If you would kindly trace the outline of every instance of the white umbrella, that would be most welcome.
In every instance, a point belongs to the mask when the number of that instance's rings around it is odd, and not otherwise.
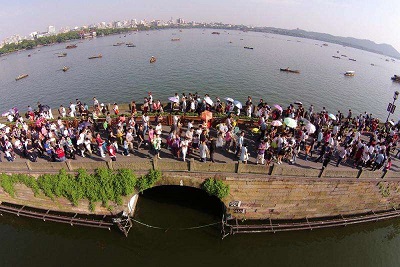
[[[315,133],[316,129],[316,128],[313,124],[309,123],[305,126],[305,127],[308,133],[312,134]]]
[[[214,103],[213,102],[210,97],[206,96],[208,97],[204,97],[205,102],[211,106],[213,106]]]
[[[289,117],[288,117],[284,119],[284,123],[285,123],[287,127],[294,128],[298,127],[297,126],[297,121]]]
[[[240,109],[244,108],[243,107],[242,103],[236,100],[233,102],[236,107]]]
[[[6,125],[1,123],[0,124],[0,129],[1,129],[5,127],[6,127]]]
[[[170,100],[170,101],[175,103],[179,103],[179,98],[174,96],[175,97],[169,97],[168,100]]]
[[[234,102],[234,99],[230,98],[231,97],[226,97],[225,100],[230,102]]]
[[[328,115],[332,120],[336,120],[336,116],[331,113]]]
[[[278,120],[275,120],[271,122],[271,125],[277,127],[282,126],[282,122]]]
[[[299,119],[305,124],[306,124],[310,123],[310,121],[304,118]]]
[[[227,128],[226,124],[222,123],[219,125],[219,130],[223,132],[227,132],[228,130],[228,126]]]
[[[393,126],[394,126],[394,122],[392,121],[387,121]],[[1,130],[1,126],[0,128]]]

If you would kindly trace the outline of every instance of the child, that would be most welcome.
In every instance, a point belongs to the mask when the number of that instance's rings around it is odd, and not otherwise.
[[[112,161],[116,161],[116,154],[115,147],[111,144],[109,144],[107,148],[109,155]]]
[[[123,155],[128,156],[130,156],[129,151],[129,145],[127,140],[125,139],[124,138],[123,147]]]

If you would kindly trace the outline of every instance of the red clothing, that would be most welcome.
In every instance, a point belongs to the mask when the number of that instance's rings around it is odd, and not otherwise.
[[[96,139],[96,143],[97,141],[98,146],[102,146],[104,144],[104,140],[101,139],[101,137],[97,137]]]
[[[116,152],[114,147],[113,145],[109,145],[107,149],[110,156],[110,157],[114,157],[116,156]]]
[[[61,148],[57,148],[55,152],[56,152],[58,158],[62,158],[65,157],[65,153],[63,149]]]

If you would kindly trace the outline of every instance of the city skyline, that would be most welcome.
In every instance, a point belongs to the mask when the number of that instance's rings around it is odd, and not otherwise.
[[[73,28],[77,26],[90,25],[104,21],[106,22],[133,19],[150,21],[156,19],[166,21],[182,17],[186,20],[200,22],[217,22],[293,29],[297,28],[340,36],[372,40],[377,43],[386,43],[393,46],[400,52],[400,40],[396,37],[400,20],[396,15],[400,10],[400,4],[393,0],[387,1],[385,5],[373,0],[348,2],[341,0],[307,0],[251,0],[247,1],[239,0],[234,1],[220,0],[216,2],[205,0],[200,3],[191,3],[190,1],[172,0],[167,3],[157,0],[147,3],[136,1],[121,0],[112,2],[103,0],[82,3],[76,0],[54,2],[46,0],[19,0],[9,3],[0,10],[0,41],[15,34],[26,36],[35,31],[42,32],[48,31],[50,25],[54,26],[57,31],[65,27]]]

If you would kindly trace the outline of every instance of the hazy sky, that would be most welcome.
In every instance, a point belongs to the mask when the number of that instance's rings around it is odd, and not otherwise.
[[[65,26],[75,27],[96,22],[129,19],[161,19],[166,20],[180,17],[188,21],[211,22],[211,21],[258,26],[268,26],[291,29],[300,28],[305,30],[329,33],[335,35],[369,39],[378,43],[387,43],[392,45],[400,52],[400,0],[270,0],[171,0],[167,1],[157,0],[138,1],[134,0],[99,0],[95,1],[77,0],[0,0],[0,40],[14,34],[26,35],[34,31],[46,31],[49,25],[53,25],[58,29]]]

